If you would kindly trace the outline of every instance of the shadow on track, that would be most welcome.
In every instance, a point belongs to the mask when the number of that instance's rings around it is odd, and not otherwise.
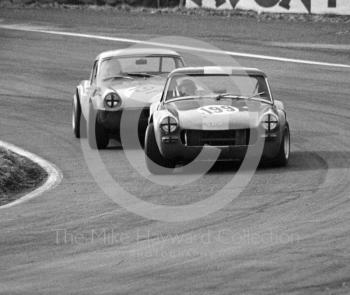
[[[277,167],[273,166],[268,163],[262,163],[258,165],[257,173],[262,172],[271,172],[286,173],[296,171],[303,171],[326,170],[334,168],[350,168],[350,151],[295,151],[291,153],[288,166],[284,167]],[[229,174],[236,173],[239,169],[242,161],[217,161],[206,174]],[[111,152],[116,151],[123,151],[122,145],[116,141],[113,141],[111,145],[106,150]]]
[[[296,171],[326,170],[334,168],[350,168],[350,151],[297,151],[291,153],[289,163],[287,167],[273,167],[267,163],[263,163],[258,166],[257,172],[262,171],[272,171],[270,172],[278,171],[278,173],[282,173]],[[240,166],[240,161],[234,162],[218,162],[212,167],[208,173],[228,173],[237,172]]]

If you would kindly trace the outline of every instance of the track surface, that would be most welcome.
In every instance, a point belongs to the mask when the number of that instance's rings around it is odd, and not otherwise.
[[[5,294],[289,294],[350,294],[349,160],[350,152],[349,116],[350,70],[245,59],[237,59],[242,65],[259,67],[269,74],[275,96],[285,101],[292,133],[292,152],[290,166],[285,169],[259,169],[240,197],[219,212],[192,222],[170,224],[143,219],[119,207],[104,194],[89,172],[78,141],[73,138],[70,126],[71,97],[77,82],[88,75],[92,58],[101,50],[126,47],[121,43],[113,43],[33,33],[0,30],[0,138],[23,147],[51,161],[63,171],[64,180],[55,190],[24,204],[0,212],[0,293]],[[347,50],[329,50],[333,46],[285,47],[285,42],[295,42],[327,44],[347,44],[346,24],[301,24],[277,22],[259,23],[254,19],[227,20],[223,18],[193,19],[188,17],[133,15],[111,15],[107,13],[51,10],[2,10],[0,14],[1,23],[38,23],[72,31],[147,39],[159,35],[185,35],[209,41],[223,49],[350,64],[350,57]],[[182,187],[165,188],[146,182],[133,170],[120,149],[115,148],[103,152],[102,157],[117,181],[127,190],[148,201],[169,204],[187,204],[209,196],[231,179],[235,170],[228,167],[213,170],[195,183]],[[185,53],[188,64],[195,64],[201,61]]]

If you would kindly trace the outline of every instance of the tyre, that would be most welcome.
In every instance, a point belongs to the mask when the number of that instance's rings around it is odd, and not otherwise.
[[[96,112],[93,108],[92,104],[90,104],[89,108],[88,129],[88,140],[89,146],[93,149],[104,149],[108,146],[109,140],[109,136],[105,128],[99,123],[97,119]]]
[[[287,165],[289,160],[290,152],[290,133],[288,124],[286,124],[282,138],[282,139],[279,151],[277,156],[273,162],[274,165],[282,167]]]
[[[73,132],[76,138],[86,137],[86,121],[83,115],[82,114],[80,100],[79,95],[77,90],[76,94],[73,98],[72,107],[72,126]]]
[[[140,144],[141,148],[144,149],[145,145],[145,133],[138,133],[138,137]]]
[[[173,171],[169,171],[169,167],[170,169],[175,167],[174,163],[164,158],[161,154],[156,141],[153,123],[150,123],[146,130],[145,141],[145,153],[146,165],[149,171],[153,174],[167,174]]]

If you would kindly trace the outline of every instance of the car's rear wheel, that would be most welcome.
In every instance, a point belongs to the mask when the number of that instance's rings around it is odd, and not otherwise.
[[[288,124],[287,123],[284,129],[284,130],[280,147],[279,152],[273,163],[274,164],[277,166],[286,166],[288,163],[290,155],[290,133]]]
[[[174,163],[164,158],[161,154],[158,146],[156,141],[153,123],[150,123],[146,129],[145,142],[145,151],[146,165],[149,171],[153,174],[167,174],[173,171],[169,170],[175,167]]]
[[[109,136],[105,128],[98,122],[96,112],[93,108],[92,104],[90,104],[89,108],[88,129],[88,140],[89,146],[93,149],[104,149],[108,146],[109,140]]]
[[[80,100],[78,92],[78,90],[73,98],[72,107],[72,126],[73,132],[76,138],[86,137],[86,121],[83,115],[82,114]]]

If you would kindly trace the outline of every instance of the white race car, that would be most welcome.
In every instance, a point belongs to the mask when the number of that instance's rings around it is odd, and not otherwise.
[[[120,141],[120,127],[122,114],[131,117],[138,115],[138,135],[142,145],[146,128],[150,105],[155,101],[159,100],[162,92],[167,75],[174,69],[184,66],[184,62],[181,56],[177,52],[169,50],[163,49],[146,48],[142,49],[126,49],[104,52],[98,55],[93,63],[90,79],[81,81],[77,87],[73,98],[72,119],[72,126],[74,134],[78,138],[87,134],[89,145],[93,148],[102,149],[107,147],[110,138],[113,137]]]
[[[193,67],[176,69],[169,75],[161,98],[151,106],[149,122],[146,133],[145,145],[146,163],[150,172],[158,174],[167,173],[168,168],[172,169],[178,164],[191,162],[204,150],[220,150],[220,160],[242,159],[246,156],[248,149],[261,146],[261,160],[281,166],[287,165],[290,153],[290,139],[289,126],[283,103],[273,98],[265,73],[257,69],[237,67]]]

